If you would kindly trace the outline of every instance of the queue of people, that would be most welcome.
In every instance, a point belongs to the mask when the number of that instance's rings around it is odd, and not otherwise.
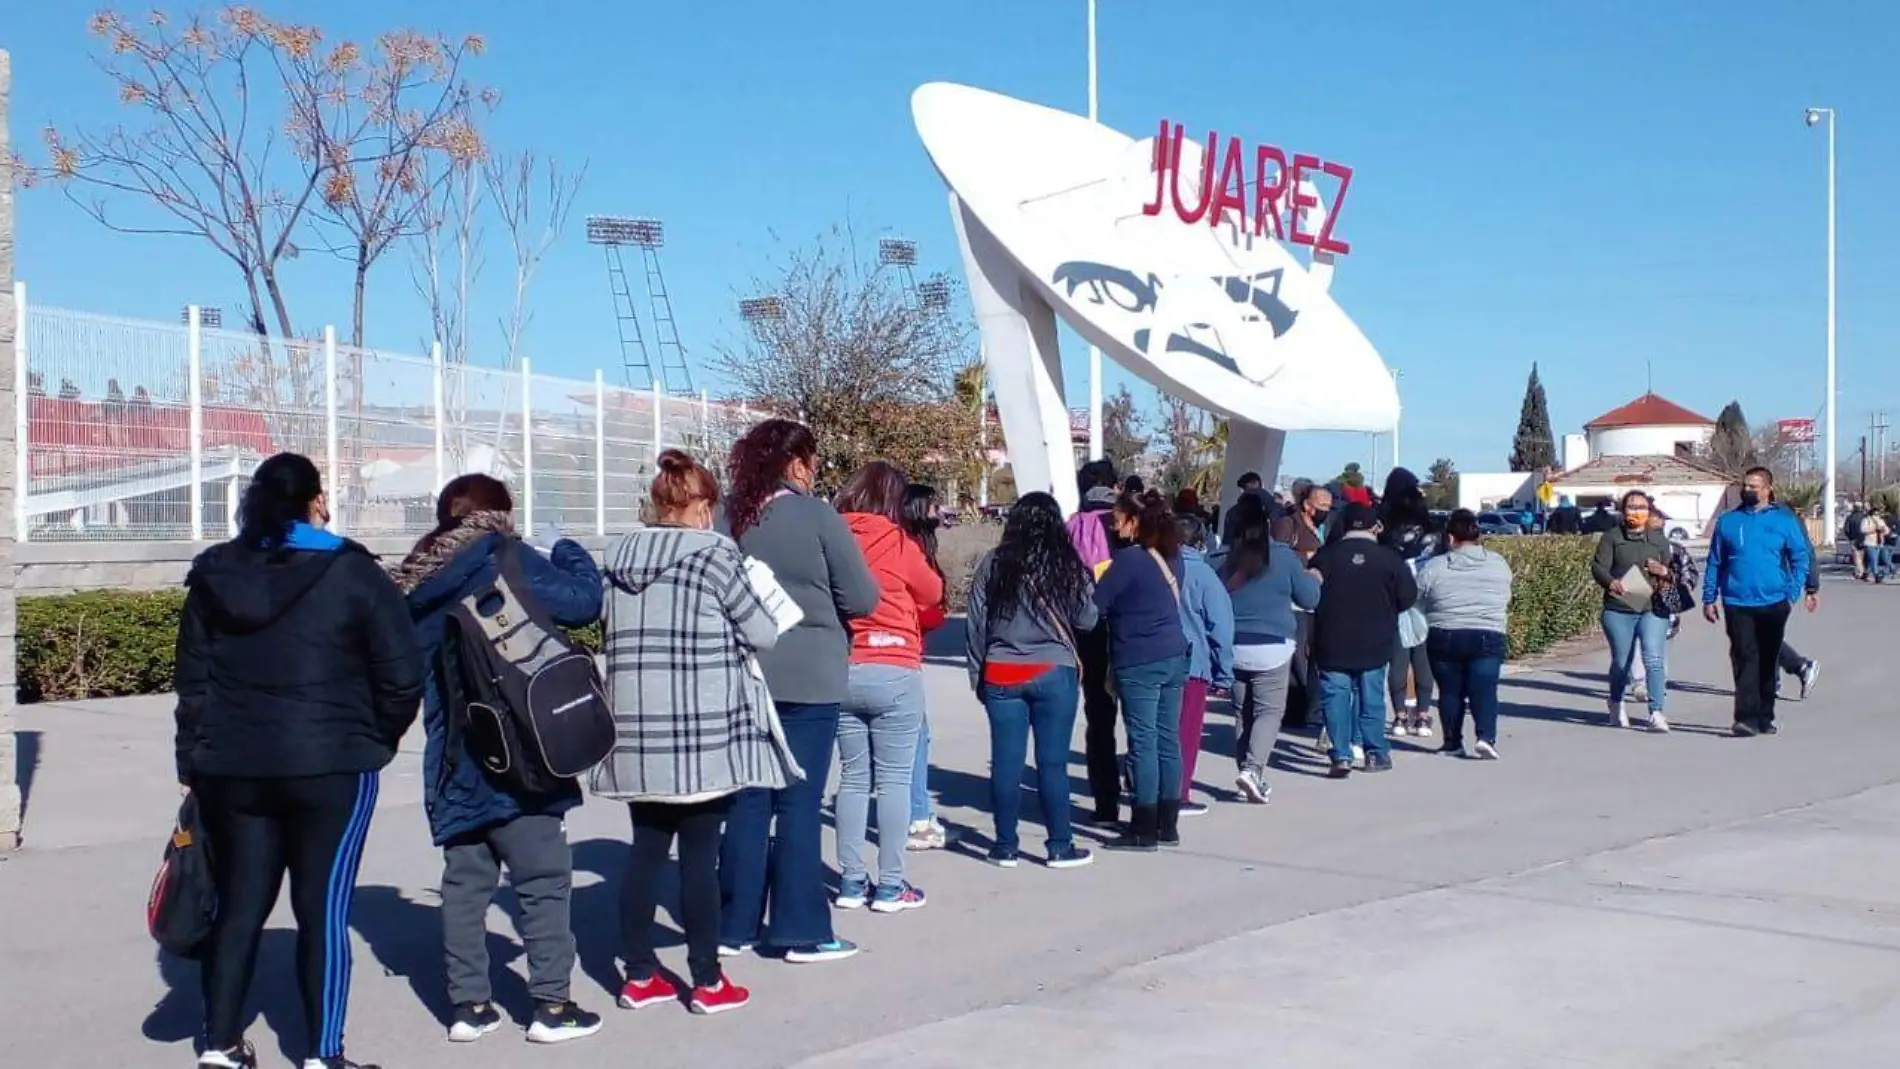
[[[631,837],[621,887],[622,1009],[674,1005],[711,1015],[749,1004],[725,963],[752,951],[798,965],[841,961],[859,950],[832,927],[834,909],[899,914],[927,906],[908,854],[946,845],[927,790],[930,714],[923,679],[924,637],[945,621],[948,590],[936,556],[934,492],[881,461],[865,466],[828,500],[815,494],[819,444],[804,424],[773,418],[750,429],[731,451],[725,479],[678,449],[657,457],[646,525],[616,540],[600,563],[571,539],[530,547],[515,529],[509,488],[486,474],[451,479],[438,496],[435,526],[386,570],[360,545],[328,532],[328,501],[314,463],[289,453],[264,462],[243,498],[239,536],[194,562],[178,638],[177,774],[206,814],[221,910],[203,950],[204,1068],[245,1069],[258,1063],[240,1028],[262,927],[289,876],[310,1069],[370,1069],[345,1057],[350,900],[383,769],[420,713],[425,816],[442,858],[443,973],[451,1042],[475,1042],[501,1028],[486,947],[488,909],[505,873],[515,896],[533,1003],[525,1038],[548,1045],[586,1038],[603,1022],[573,998],[572,858],[564,819],[588,794],[627,806]],[[1445,755],[1498,760],[1498,701],[1513,577],[1468,510],[1436,524],[1410,472],[1393,470],[1380,500],[1306,483],[1285,507],[1244,480],[1217,549],[1197,502],[1169,502],[1098,461],[1081,471],[1082,509],[1068,519],[1048,493],[1024,494],[969,580],[965,649],[969,681],[989,719],[992,864],[1021,864],[1022,773],[1033,757],[1048,869],[1091,865],[1069,817],[1069,750],[1080,705],[1092,824],[1110,853],[1150,853],[1182,843],[1182,819],[1208,810],[1193,794],[1209,696],[1231,695],[1239,727],[1233,784],[1242,803],[1269,803],[1268,767],[1281,727],[1321,721],[1329,777],[1392,770],[1391,735],[1430,737],[1434,696]],[[1726,613],[1736,680],[1735,734],[1774,734],[1775,681],[1791,602],[1817,604],[1805,536],[1758,468],[1745,479],[1741,507],[1720,520],[1699,594],[1708,619]],[[1621,726],[1633,664],[1645,665],[1649,728],[1666,732],[1666,640],[1697,591],[1692,567],[1652,521],[1648,497],[1630,492],[1592,561],[1611,655],[1609,717]],[[527,690],[481,691],[513,669],[542,673],[576,723],[598,705],[598,738],[548,739]],[[677,850],[685,977],[666,970],[653,938],[665,862]],[[834,754],[837,890],[828,888],[821,808]],[[601,674],[558,633],[598,623],[605,639]]]

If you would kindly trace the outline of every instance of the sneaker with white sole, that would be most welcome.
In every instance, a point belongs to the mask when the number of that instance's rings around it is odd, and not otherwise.
[[[381,1069],[377,1065],[366,1063],[358,1063],[340,1055],[326,1058],[306,1058],[302,1064],[303,1069]]]
[[[706,987],[694,987],[689,1002],[689,1010],[696,1015],[714,1015],[738,1009],[749,1003],[751,991],[722,977],[717,984]]]
[[[1818,661],[1810,659],[1803,666],[1799,674],[1800,686],[1800,697],[1803,701],[1810,695],[1817,681],[1821,667]]]
[[[1485,760],[1498,760],[1500,755],[1494,743],[1479,741],[1474,744],[1472,751],[1477,758]]]
[[[1389,729],[1389,735],[1396,737],[1402,737],[1411,735],[1412,731],[1410,723],[1403,718],[1394,721]]]
[[[450,1042],[463,1043],[474,1042],[499,1029],[503,1022],[501,1015],[492,1002],[462,1004],[455,1007],[447,1036]]]
[[[1248,802],[1258,805],[1269,804],[1271,793],[1270,785],[1255,770],[1243,770],[1236,778],[1235,783],[1237,789]]]
[[[557,1003],[542,1003],[535,1008],[533,1018],[527,1030],[527,1041],[539,1044],[557,1044],[589,1037],[599,1032],[602,1026],[602,1018],[583,1009],[571,1001]]]
[[[1617,727],[1626,728],[1630,727],[1630,720],[1623,702],[1612,702],[1609,706],[1609,714],[1611,722]]]
[[[248,1042],[241,1041],[237,1046],[228,1050],[208,1050],[199,1055],[196,1065],[201,1069],[257,1069],[258,1064],[254,1050]]]
[[[1671,726],[1662,712],[1651,712],[1648,718],[1648,727],[1650,731],[1657,733],[1668,733]]]
[[[754,950],[754,943],[729,943],[723,942],[719,944],[717,954],[721,959],[741,956]]]
[[[794,964],[805,964],[824,963],[842,960],[855,956],[859,949],[855,943],[838,937],[824,942],[794,947],[788,950],[784,956],[786,962]]]
[[[1421,738],[1433,738],[1434,731],[1429,718],[1421,716],[1413,724],[1413,736]]]
[[[927,898],[923,890],[906,882],[893,886],[880,886],[871,900],[870,908],[873,913],[898,913],[921,908],[926,905]]]
[[[853,910],[864,907],[869,901],[873,891],[867,878],[850,878],[842,882],[838,893],[834,900],[834,908],[841,910]]]
[[[1354,743],[1351,747],[1352,758],[1355,763],[1361,763],[1365,760],[1366,752],[1362,744]]]
[[[1178,815],[1182,817],[1195,817],[1207,815],[1211,807],[1204,803],[1188,801],[1181,804]]]
[[[948,841],[946,830],[939,820],[933,819],[914,821],[909,827],[906,845],[906,851],[919,852],[944,848]]]
[[[1094,859],[1092,851],[1072,845],[1064,850],[1051,852],[1044,863],[1046,867],[1052,869],[1067,869],[1083,867],[1092,863]]]

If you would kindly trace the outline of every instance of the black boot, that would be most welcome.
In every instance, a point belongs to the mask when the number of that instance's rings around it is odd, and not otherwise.
[[[1102,844],[1104,849],[1113,851],[1154,852],[1158,849],[1157,830],[1157,810],[1155,806],[1135,805],[1132,810],[1132,818],[1127,828],[1121,835]]]
[[[1160,846],[1176,847],[1182,844],[1178,826],[1182,803],[1177,800],[1160,802],[1158,810],[1157,840]]]

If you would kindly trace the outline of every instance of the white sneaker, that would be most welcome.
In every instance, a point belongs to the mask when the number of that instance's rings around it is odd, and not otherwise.
[[[1670,732],[1670,726],[1664,715],[1660,712],[1651,712],[1648,718],[1648,727],[1650,731],[1657,733],[1666,733]]]
[[[1416,737],[1423,738],[1429,738],[1433,737],[1433,729],[1429,720],[1421,718],[1413,724],[1413,733]]]
[[[1609,707],[1611,720],[1618,728],[1628,728],[1631,724],[1623,702],[1614,702]]]
[[[1251,770],[1245,770],[1238,775],[1235,782],[1239,792],[1252,804],[1263,805],[1270,803],[1271,788],[1258,774]]]
[[[1482,741],[1478,741],[1473,748],[1472,752],[1481,760],[1498,760],[1500,756],[1494,744]]]
[[[1402,737],[1412,735],[1412,728],[1405,720],[1401,719],[1394,722],[1390,729],[1389,734],[1396,737]]]
[[[1352,757],[1355,763],[1362,763],[1365,758],[1365,751],[1362,745],[1356,743],[1351,746],[1351,751]]]

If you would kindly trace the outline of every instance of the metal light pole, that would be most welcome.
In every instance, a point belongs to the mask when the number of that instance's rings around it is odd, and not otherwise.
[[[1827,185],[1828,220],[1827,225],[1827,287],[1825,445],[1825,466],[1822,480],[1825,536],[1830,546],[1836,536],[1836,495],[1834,489],[1837,463],[1836,444],[1836,418],[1837,396],[1836,372],[1836,114],[1833,108],[1811,107],[1805,111],[1805,122],[1811,128],[1826,119],[1828,146]]]
[[[1098,347],[1091,343],[1089,351],[1089,416],[1088,453],[1091,460],[1104,456],[1103,409],[1103,368],[1102,355]],[[1088,117],[1092,124],[1098,120],[1097,65],[1096,0],[1088,0]]]
[[[1400,415],[1395,415],[1395,420],[1392,430],[1391,466],[1395,468],[1402,466],[1402,462],[1400,458],[1400,419],[1402,415],[1402,406]],[[1402,370],[1392,368],[1391,372],[1396,394],[1402,375]]]

